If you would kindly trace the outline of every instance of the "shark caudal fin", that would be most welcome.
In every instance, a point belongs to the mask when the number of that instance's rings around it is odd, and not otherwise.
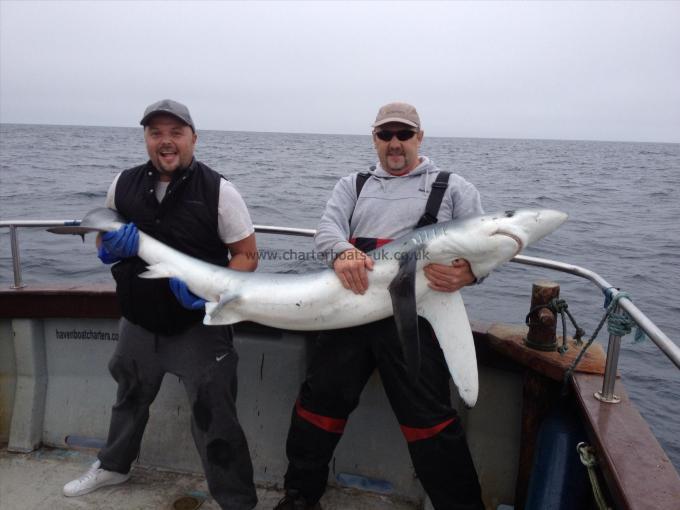
[[[69,225],[47,228],[49,232],[60,234],[74,234],[83,236],[84,234],[92,232],[103,232],[117,230],[123,224],[128,223],[116,210],[105,208],[96,208],[87,212],[78,225]]]
[[[418,304],[418,313],[429,322],[443,351],[445,359],[454,382],[462,399],[468,407],[473,407],[476,403],[478,395],[478,377],[476,355],[472,332],[463,301],[460,292],[448,293],[429,291]]]

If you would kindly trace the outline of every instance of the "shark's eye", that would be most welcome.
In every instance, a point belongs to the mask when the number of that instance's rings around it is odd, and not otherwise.
[[[508,217],[513,217],[515,215],[515,211],[505,211],[505,216]]]

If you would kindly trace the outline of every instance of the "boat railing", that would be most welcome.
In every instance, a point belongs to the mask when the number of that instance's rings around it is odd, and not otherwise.
[[[21,288],[25,285],[22,283],[18,228],[42,228],[59,234],[59,227],[80,226],[80,220],[15,220],[13,221],[0,221],[0,228],[9,228],[14,280],[13,288]],[[626,295],[619,297],[617,311],[622,308],[627,313],[676,367],[680,368],[680,348],[639,309]],[[621,292],[597,273],[582,267],[553,260],[520,255],[516,255],[511,261],[520,264],[545,268],[574,275],[589,280],[603,292],[608,291],[613,299]],[[619,400],[614,393],[614,388],[620,349],[621,337],[610,333],[602,391],[595,396],[603,402],[614,403]],[[291,228],[274,226],[255,225],[255,231],[259,233],[311,237],[317,232],[312,229]]]

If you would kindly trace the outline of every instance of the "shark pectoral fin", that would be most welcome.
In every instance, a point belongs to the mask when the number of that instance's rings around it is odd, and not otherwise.
[[[394,317],[398,335],[409,376],[413,382],[417,381],[420,369],[420,345],[418,329],[418,316],[415,295],[415,287],[417,252],[415,249],[403,254],[397,274],[388,287],[391,298]]]
[[[205,305],[206,314],[203,321],[204,325],[229,325],[244,320],[233,308],[228,306],[228,305],[241,297],[240,294],[230,293],[225,293],[220,296],[219,302],[209,301]]]
[[[445,359],[453,380],[462,399],[468,407],[473,407],[477,401],[478,393],[478,377],[475,346],[469,321],[460,292],[449,293],[430,291],[420,300],[417,312],[429,322],[443,351]]]

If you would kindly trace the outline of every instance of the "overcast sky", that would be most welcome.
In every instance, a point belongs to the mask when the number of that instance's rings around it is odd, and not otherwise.
[[[160,98],[171,97],[188,105],[199,129],[366,134],[380,104],[401,99],[417,106],[428,136],[582,139],[680,142],[680,2],[282,2],[85,2],[0,0],[0,121],[4,123],[34,123],[136,126],[146,105]]]

